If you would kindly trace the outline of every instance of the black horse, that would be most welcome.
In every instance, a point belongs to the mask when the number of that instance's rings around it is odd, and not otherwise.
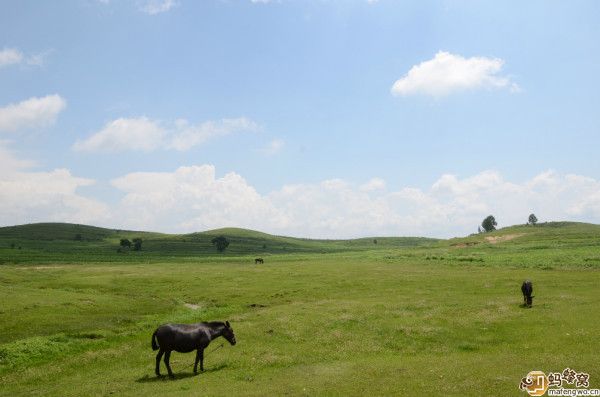
[[[521,286],[521,290],[523,294],[524,300],[524,306],[528,307],[532,307],[532,300],[535,296],[532,296],[533,291],[532,282],[528,280],[525,280]]]
[[[256,258],[255,260],[255,264],[264,264],[264,262],[263,258]]]
[[[197,350],[194,368],[194,373],[197,374],[197,367],[199,361],[201,371],[204,371],[203,363],[204,355],[204,350],[212,340],[222,336],[232,345],[236,344],[235,335],[228,321],[224,322],[204,322],[192,324],[166,324],[158,327],[152,336],[152,350],[159,350],[156,359],[156,367],[155,372],[157,376],[160,376],[160,361],[164,353],[164,361],[170,377],[174,377],[169,362],[171,352],[174,351],[185,353]]]

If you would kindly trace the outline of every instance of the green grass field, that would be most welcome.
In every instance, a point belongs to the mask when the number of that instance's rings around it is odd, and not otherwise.
[[[182,235],[130,232],[61,224],[44,224],[0,229],[0,396],[191,395],[374,395],[527,396],[517,388],[522,377],[532,370],[560,372],[567,367],[590,374],[591,388],[600,388],[600,364],[597,353],[600,346],[600,226],[574,223],[549,223],[535,227],[515,226],[491,233],[450,240],[385,238],[338,241],[293,239],[237,229]],[[159,323],[230,320],[236,334],[238,345],[218,347],[226,340],[218,339],[206,350],[205,372],[193,377],[194,354],[172,354],[171,363],[177,379],[154,377],[154,353],[150,346],[150,336]],[[144,238],[143,251],[117,254],[118,241],[122,236]],[[534,308],[523,308],[520,284],[526,278],[534,281]],[[217,254],[209,239],[225,233],[232,243],[225,254]],[[257,254],[266,259],[264,265],[253,264]]]

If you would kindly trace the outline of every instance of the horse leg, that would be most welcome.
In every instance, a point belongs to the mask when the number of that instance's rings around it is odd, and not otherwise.
[[[201,350],[199,349],[197,349],[197,352],[195,360],[194,369],[194,374],[198,374],[197,373],[198,362],[200,361]]]
[[[170,350],[169,350],[165,352],[164,361],[167,368],[169,377],[173,378],[174,376],[169,363],[171,352]]]
[[[203,361],[204,357],[204,349],[199,349],[198,351],[200,358],[200,368],[203,373],[204,371]]]
[[[157,376],[160,376],[160,361],[164,352],[161,348],[157,354],[156,359],[156,363],[155,372]]]

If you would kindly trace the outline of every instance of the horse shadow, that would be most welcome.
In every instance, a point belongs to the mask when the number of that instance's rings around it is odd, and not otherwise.
[[[175,373],[173,379],[166,375],[157,376],[153,375],[154,376],[145,375],[135,380],[138,383],[150,383],[168,381],[172,380],[174,381],[188,378],[198,376],[192,372],[187,373]]]
[[[202,376],[202,374],[208,373],[215,372],[228,367],[229,366],[225,363],[218,365],[205,369],[204,371],[197,374],[190,372],[174,373],[174,377],[172,378],[164,374],[160,376],[153,375],[151,376],[147,374],[135,380],[138,383],[150,383],[168,381],[175,381],[189,378],[197,376]]]

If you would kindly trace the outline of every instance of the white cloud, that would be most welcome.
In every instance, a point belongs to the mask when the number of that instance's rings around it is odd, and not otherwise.
[[[165,230],[174,232],[193,231],[229,226],[245,227],[278,234],[308,237],[337,238],[383,235],[418,235],[442,237],[464,235],[474,232],[485,216],[493,213],[501,226],[526,222],[528,214],[535,212],[541,220],[559,220],[570,219],[595,222],[600,222],[600,181],[591,178],[547,172],[521,183],[508,182],[497,172],[487,171],[465,178],[444,174],[427,189],[404,187],[388,192],[382,179],[375,178],[363,185],[356,185],[340,179],[325,180],[319,183],[286,185],[267,194],[260,194],[241,175],[230,173],[220,178],[216,177],[214,166],[203,166],[182,167],[170,173],[133,173],[114,180],[111,184],[126,194],[117,213],[126,214],[120,227]]]
[[[513,92],[519,90],[518,84],[511,82],[510,77],[498,75],[504,64],[503,60],[498,58],[476,57],[467,58],[446,52],[440,51],[430,60],[421,63],[412,67],[405,76],[395,82],[391,89],[392,94],[404,96],[419,94],[437,97],[445,96],[454,92],[484,88],[507,88]]]
[[[274,139],[269,142],[266,146],[259,150],[267,156],[272,156],[278,153],[282,150],[285,145],[284,141],[280,139]]]
[[[2,50],[0,50],[0,67],[21,63],[24,57],[22,52],[16,49],[12,48],[5,48]]]
[[[110,218],[109,207],[101,202],[84,197],[77,192],[77,188],[91,185],[95,181],[85,178],[75,177],[67,169],[57,169],[47,172],[28,172],[27,169],[33,166],[34,162],[16,158],[14,154],[4,147],[5,142],[0,142],[0,225],[10,225],[26,223],[55,221],[79,223],[102,223]]]
[[[229,135],[234,132],[247,131],[256,131],[260,128],[256,123],[244,117],[232,119],[223,119],[219,121],[209,121],[196,125],[191,125],[185,120],[181,119],[176,121],[174,132],[171,137],[167,147],[182,151],[188,150],[193,147],[201,144],[212,138]]]
[[[107,123],[104,128],[84,140],[77,141],[73,146],[73,150],[92,152],[96,151],[105,152],[115,152],[129,150],[133,150],[149,152],[160,148],[173,149],[181,151],[188,150],[195,146],[202,144],[210,139],[242,131],[256,131],[260,127],[254,122],[246,118],[224,119],[217,121],[209,121],[194,125],[183,119],[176,120],[171,127],[166,127],[160,122],[143,117],[137,118],[121,118]]]
[[[139,9],[143,12],[150,15],[154,15],[166,12],[178,5],[177,1],[173,0],[146,0],[139,4]]]
[[[526,223],[529,213],[535,213],[541,221],[565,219],[600,223],[600,180],[580,175],[563,175],[549,170],[521,183],[508,181],[497,171],[486,171],[464,178],[453,175],[443,175],[426,188],[403,186],[393,189],[381,178],[374,178],[361,185],[340,179],[329,179],[318,183],[288,184],[268,193],[261,193],[242,176],[232,171],[219,177],[213,165],[181,167],[171,172],[137,172],[124,175],[111,181],[112,186],[124,194],[116,205],[110,205],[82,196],[78,189],[95,183],[90,179],[75,176],[67,169],[58,169],[47,172],[30,172],[31,162],[20,160],[0,142],[0,225],[47,221],[62,221],[103,225],[113,227],[171,232],[189,232],[231,226],[250,228],[276,234],[318,238],[345,238],[365,236],[400,235],[447,237],[471,234],[488,214],[494,215],[501,226]]]
[[[16,154],[7,147],[9,142],[0,140],[0,226],[39,222],[47,222],[51,221],[110,225],[111,214],[108,206],[100,201],[85,197],[78,192],[78,188],[89,186],[96,182],[92,179],[76,177],[67,169],[56,169],[51,171],[37,172],[29,170],[37,164],[33,161],[18,158]]]
[[[123,223],[132,227],[165,230],[194,231],[229,226],[264,228],[268,226],[282,224],[284,216],[273,207],[267,198],[262,196],[239,175],[235,173],[229,173],[220,178],[216,178],[214,165],[203,165],[201,166],[181,167],[171,173],[154,173],[142,172],[129,174],[111,181],[112,185],[126,193],[119,208],[119,213],[124,215]]]
[[[365,192],[380,190],[385,189],[386,185],[385,181],[383,179],[379,178],[373,178],[366,183],[360,186],[360,190],[363,191],[367,191]]]
[[[14,132],[24,129],[28,129],[47,126],[54,123],[58,114],[66,108],[66,102],[60,95],[50,95],[43,97],[33,97],[21,102],[0,108],[0,131]]]
[[[29,168],[35,165],[35,162],[32,161],[19,159],[8,147],[9,142],[7,141],[0,140],[0,178],[13,174],[16,172]]]
[[[25,63],[30,66],[34,66],[41,67],[45,65],[46,61],[46,59],[51,52],[53,52],[53,50],[48,50],[35,54],[30,55],[25,58]]]
[[[73,145],[73,149],[77,151],[96,151],[113,152],[127,150],[153,151],[161,145],[167,132],[155,122],[145,117],[139,118],[120,118],[108,123],[99,131],[83,141],[78,141]]]
[[[19,64],[25,64],[29,66],[44,66],[46,56],[52,51],[46,51],[36,54],[26,56],[23,52],[17,49],[13,48],[5,48],[2,50],[0,50],[0,67]]]

